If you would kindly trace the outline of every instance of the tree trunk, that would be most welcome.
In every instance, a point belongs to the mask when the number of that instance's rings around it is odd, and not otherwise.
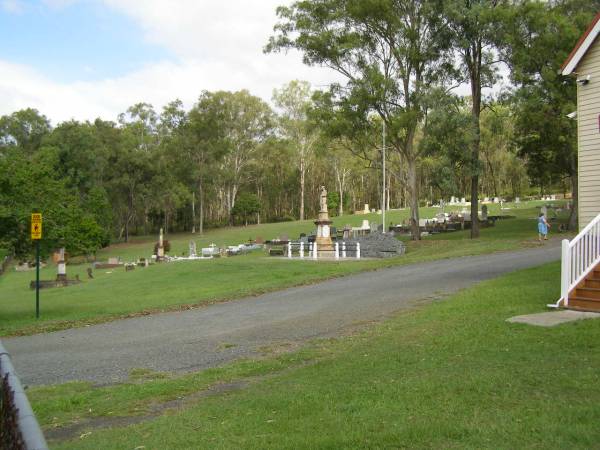
[[[407,158],[408,166],[408,172],[410,195],[410,216],[411,234],[413,240],[420,240],[419,215],[419,207],[417,173],[416,163],[415,158],[411,157]]]
[[[479,228],[478,213],[479,162],[480,142],[480,124],[481,102],[481,79],[480,75],[481,65],[481,43],[473,53],[473,61],[471,77],[472,107],[472,121],[473,133],[471,153],[471,231],[471,239],[479,238],[480,234]]]
[[[192,192],[192,234],[195,234],[196,231],[195,226],[195,192]]]
[[[299,220],[304,220],[304,205],[305,183],[305,164],[303,158],[300,163],[300,209],[299,213],[300,217]]]
[[[200,195],[199,202],[199,232],[201,236],[203,233],[204,210],[203,205],[204,207],[203,196],[203,191],[202,180],[199,185],[199,197]]]

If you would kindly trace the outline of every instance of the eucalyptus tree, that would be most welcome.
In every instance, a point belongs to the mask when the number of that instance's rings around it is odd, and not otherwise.
[[[274,90],[273,99],[275,106],[279,109],[277,119],[282,135],[290,141],[295,151],[295,163],[300,175],[300,193],[299,220],[305,220],[305,179],[318,137],[318,131],[309,120],[308,113],[312,105],[311,98],[311,88],[309,82],[294,80],[278,90]]]
[[[265,51],[295,49],[302,51],[305,64],[329,67],[345,77],[346,85],[332,85],[330,92],[337,108],[345,113],[346,117],[358,127],[364,127],[372,113],[378,114],[387,126],[387,141],[393,150],[402,154],[408,166],[410,201],[410,216],[413,239],[419,239],[418,187],[417,168],[421,154],[415,143],[415,136],[423,118],[421,98],[431,84],[438,81],[444,72],[447,41],[433,2],[408,0],[321,0],[295,2],[290,6],[276,8],[279,21]]]
[[[478,217],[479,174],[481,170],[480,155],[480,117],[482,109],[482,88],[491,87],[496,79],[496,63],[499,22],[499,17],[497,10],[500,0],[443,0],[443,15],[445,24],[450,34],[453,49],[458,55],[457,69],[454,73],[460,82],[469,82],[471,94],[470,150],[471,206],[471,217]],[[477,220],[472,220],[471,238],[479,238],[479,224]]]
[[[29,108],[17,111],[11,114],[0,117],[0,154],[3,148],[12,147],[16,147],[21,151],[28,155],[32,154],[40,148],[42,141],[51,131],[51,126],[49,120],[35,109]]]
[[[155,147],[158,142],[158,135],[157,131],[158,117],[152,105],[147,103],[138,103],[126,109],[128,110],[124,113],[119,114],[118,121],[122,127],[127,128],[136,139],[137,147],[142,150],[148,151]]]
[[[191,116],[198,133],[206,133],[214,149],[222,153],[218,174],[221,186],[219,192],[228,220],[232,220],[232,211],[240,187],[248,178],[247,168],[256,154],[256,150],[272,132],[272,111],[268,104],[259,98],[250,94],[246,89],[238,92],[229,92],[223,91],[203,93]],[[213,169],[213,175],[217,176],[217,171]]]
[[[190,162],[191,175],[194,185],[192,191],[195,204],[196,196],[199,204],[198,219],[196,216],[194,204],[192,232],[196,232],[196,224],[198,224],[198,230],[201,235],[204,231],[205,209],[207,186],[218,181],[213,176],[217,174],[216,167],[226,151],[225,130],[221,125],[225,120],[224,111],[218,107],[219,102],[215,99],[215,95],[205,90],[200,96],[197,102],[188,113],[187,120],[181,131],[182,147],[186,153],[185,160]]]

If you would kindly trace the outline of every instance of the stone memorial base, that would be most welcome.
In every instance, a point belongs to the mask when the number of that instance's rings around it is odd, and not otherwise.
[[[81,280],[78,278],[74,279],[67,279],[45,280],[40,280],[39,285],[40,289],[51,288],[65,287],[81,283]],[[36,281],[30,281],[30,289],[35,289],[36,285]]]
[[[327,213],[319,212],[319,220],[314,222],[317,227],[317,235],[315,241],[317,245],[317,252],[318,258],[335,258],[335,247],[331,238],[330,231],[330,227],[333,222],[329,220]]]
[[[317,244],[317,255],[319,259],[324,258],[335,258],[335,246],[330,236],[325,237],[316,237],[315,241]]]

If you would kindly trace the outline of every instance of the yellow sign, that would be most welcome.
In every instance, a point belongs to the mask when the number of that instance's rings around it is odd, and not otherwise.
[[[38,240],[42,238],[42,214],[40,213],[32,213],[31,218],[31,239],[34,240]]]

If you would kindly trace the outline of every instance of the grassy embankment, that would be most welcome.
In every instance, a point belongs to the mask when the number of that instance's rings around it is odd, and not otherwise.
[[[68,288],[41,290],[41,317],[37,321],[34,316],[34,293],[29,288],[29,282],[34,279],[34,272],[10,272],[0,277],[0,336],[35,333],[106,321],[129,315],[176,309],[257,294],[286,287],[310,283],[329,278],[399,264],[406,264],[436,259],[493,252],[537,244],[535,218],[540,202],[532,202],[504,212],[518,216],[514,219],[498,221],[495,227],[482,230],[481,239],[474,241],[468,239],[468,231],[442,234],[425,238],[422,242],[409,242],[406,256],[385,260],[371,260],[318,263],[266,257],[263,252],[230,258],[160,264],[126,273],[124,269],[96,270],[93,279],[88,279],[86,272],[87,264],[68,265],[68,277],[79,276],[83,283]],[[268,239],[285,234],[293,238],[304,232],[310,232],[314,226],[310,221],[210,230],[202,238],[188,233],[168,236],[172,246],[171,254],[187,254],[189,239],[195,239],[199,250],[213,242],[220,246],[236,244],[258,236]],[[120,256],[126,261],[132,261],[141,256],[148,257],[152,252],[155,238],[141,238],[132,243],[115,245],[101,251],[98,256],[100,261],[112,256]],[[347,224],[357,225],[365,218],[375,221],[381,217],[374,214],[363,216],[345,216],[333,219],[336,226]],[[408,211],[393,211],[389,213],[389,222],[398,223],[407,217]],[[55,267],[49,266],[41,271],[41,279],[54,279],[56,272]],[[432,208],[423,208],[422,217],[431,217],[439,210]],[[490,214],[499,214],[498,205],[490,205]]]
[[[95,388],[84,382],[30,389],[29,395],[37,415],[49,435],[73,439],[52,441],[54,448],[182,448],[594,448],[600,440],[600,393],[600,321],[590,320],[546,328],[504,322],[511,316],[545,310],[545,304],[556,299],[559,292],[559,263],[518,272],[472,287],[443,301],[402,312],[395,317],[351,336],[312,343],[299,351],[182,376],[136,371],[127,384]]]

